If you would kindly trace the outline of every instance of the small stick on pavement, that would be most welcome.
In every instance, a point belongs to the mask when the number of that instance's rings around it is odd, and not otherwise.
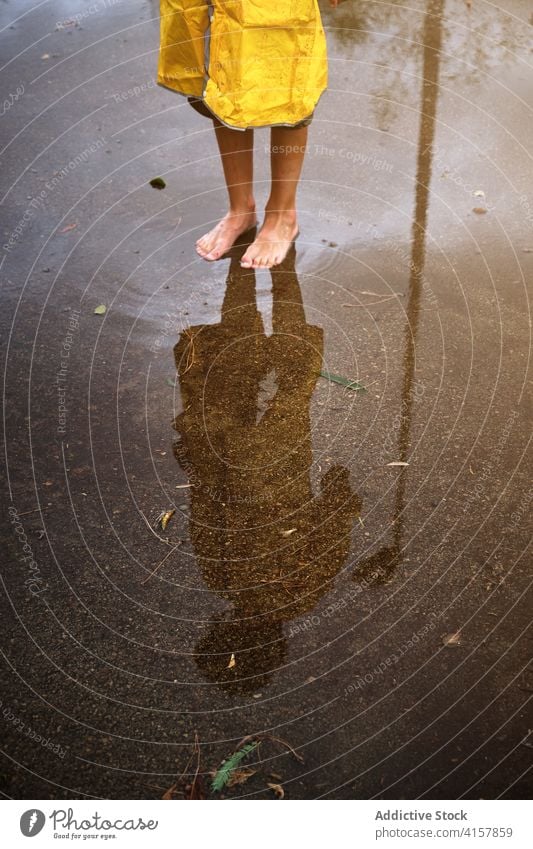
[[[170,556],[179,546],[181,544],[180,540],[167,554],[154,569],[141,583],[144,584],[153,576]]]

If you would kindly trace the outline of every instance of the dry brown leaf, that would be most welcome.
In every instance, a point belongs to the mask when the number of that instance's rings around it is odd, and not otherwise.
[[[162,530],[165,530],[169,522],[173,515],[174,515],[175,511],[174,509],[165,512],[161,517],[160,523],[161,525]]]
[[[165,793],[161,798],[163,800],[171,800],[173,799],[173,795],[176,789],[177,789],[177,785],[173,784]]]
[[[480,215],[485,214],[487,213],[487,209],[482,207],[474,207],[472,210],[474,213]]]
[[[269,789],[273,790],[273,791],[279,799],[283,799],[285,794],[283,789],[281,785],[280,784],[268,782],[267,785]]]
[[[233,770],[227,783],[227,786],[230,787],[242,784],[246,782],[249,778],[256,774],[257,770],[243,768],[245,769],[235,769]]]

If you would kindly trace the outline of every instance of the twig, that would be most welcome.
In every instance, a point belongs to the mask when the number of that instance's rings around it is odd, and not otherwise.
[[[272,740],[277,742],[286,747],[300,763],[303,763],[304,761],[303,757],[297,753],[291,745],[286,741],[281,738],[270,735],[265,735]]]
[[[270,740],[279,743],[288,749],[299,762],[303,763],[304,761],[303,757],[297,753],[289,743],[281,738],[267,733],[258,733],[260,734],[247,735],[243,738],[235,749],[235,752],[239,750],[247,743],[253,741]]]
[[[198,734],[195,730],[195,748],[193,752],[197,752],[197,763],[196,770],[193,781],[191,786],[190,799],[194,798],[193,797],[194,791],[200,768],[200,761],[201,753],[199,745]]]
[[[370,306],[378,305],[392,299],[398,298],[395,294],[390,296],[386,296],[376,301],[369,302],[358,304],[349,303],[345,303],[341,304],[342,307],[363,308],[372,307]]]
[[[21,517],[37,512],[49,509],[50,504],[49,506],[39,507],[33,509],[22,513],[20,513],[17,515]]]
[[[189,340],[187,347],[187,358],[186,367],[181,374],[185,374],[191,369],[195,362],[194,338],[196,334],[192,333],[188,328],[185,333]]]
[[[175,231],[179,226],[180,225],[182,220],[182,216],[179,216],[178,220],[175,226],[170,232],[167,238],[166,239],[167,242],[172,238]]]
[[[163,564],[171,555],[177,548],[181,543],[181,541],[174,546],[160,562],[155,568],[141,583],[144,584],[156,573]]]

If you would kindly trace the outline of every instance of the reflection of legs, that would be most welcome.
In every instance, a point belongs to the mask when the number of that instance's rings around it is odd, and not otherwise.
[[[299,329],[306,325],[306,320],[301,291],[299,283],[294,267],[295,252],[293,247],[282,265],[271,272],[272,280],[272,315],[273,333],[278,334],[299,334]]]
[[[215,227],[196,242],[197,251],[204,259],[215,260],[221,257],[233,244],[239,235],[256,224],[255,202],[253,196],[253,130],[242,131],[230,129],[215,120],[214,125],[223,167],[224,175],[229,197],[229,211]]]
[[[272,180],[270,196],[266,205],[264,222],[255,240],[243,256],[242,263],[243,267],[269,268],[281,263],[298,231],[296,211],[296,193],[306,150],[308,127],[297,128],[273,127],[271,131],[271,166]]]
[[[248,333],[264,333],[263,321],[256,302],[256,280],[254,271],[245,271],[240,267],[238,259],[233,257],[231,261],[222,308],[222,323],[226,326],[233,325],[238,328],[240,334],[244,336]],[[247,366],[243,362],[243,367]]]

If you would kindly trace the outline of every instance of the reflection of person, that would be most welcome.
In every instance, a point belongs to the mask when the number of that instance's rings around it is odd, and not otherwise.
[[[256,216],[253,188],[253,127],[271,127],[271,155],[272,183],[262,228],[241,259],[244,267],[271,267],[281,262],[297,234],[296,193],[307,141],[307,130],[316,104],[327,84],[326,42],[317,0],[199,0],[193,3],[182,0],[160,0],[161,32],[157,83],[187,96],[196,110],[213,119],[229,197],[229,210],[222,220],[196,243],[197,252],[206,260],[216,260],[225,254],[240,234],[255,226]],[[339,0],[328,0],[336,8]]]
[[[230,266],[220,324],[187,328],[174,349],[184,411],[174,420],[178,437],[174,453],[192,482],[190,534],[207,587],[232,605],[231,610],[214,621],[197,648],[197,662],[207,678],[230,682],[244,690],[255,690],[281,662],[285,653],[282,624],[310,610],[328,590],[348,555],[352,526],[361,506],[350,487],[347,469],[336,465],[322,476],[319,495],[314,494],[311,483],[312,448],[309,404],[322,364],[323,330],[306,323],[299,285],[294,269],[294,247],[279,269],[273,270],[273,334],[267,337],[255,302],[255,272],[242,269],[235,255]],[[232,653],[236,664],[227,668]]]

